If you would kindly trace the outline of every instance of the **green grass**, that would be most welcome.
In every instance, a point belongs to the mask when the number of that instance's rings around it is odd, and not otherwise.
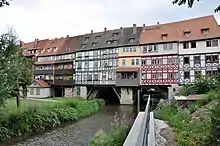
[[[8,139],[12,137],[19,136],[28,133],[36,131],[40,131],[46,129],[52,128],[62,124],[67,123],[73,122],[81,118],[88,116],[97,112],[104,104],[104,100],[91,100],[89,101],[85,100],[81,100],[70,98],[64,98],[59,102],[39,101],[23,99],[21,100],[21,104],[18,109],[14,100],[8,100],[6,106],[1,108],[0,115],[0,141]]]

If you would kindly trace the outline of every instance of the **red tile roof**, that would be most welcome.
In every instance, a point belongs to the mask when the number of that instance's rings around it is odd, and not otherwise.
[[[51,86],[46,82],[42,80],[36,80],[34,81],[40,85],[40,86],[46,88]]]
[[[155,43],[163,42],[178,41],[183,41],[194,40],[205,39],[209,38],[220,37],[220,29],[214,17],[215,16],[204,16],[206,17],[201,17],[182,21],[164,24],[162,24],[151,26],[147,26],[142,32],[140,38],[140,44]],[[207,34],[203,34],[201,30],[201,29],[205,29],[207,28],[209,29],[209,33]],[[190,31],[190,35],[185,37],[184,32],[188,31]],[[167,38],[166,39],[162,39],[162,34],[167,34]]]

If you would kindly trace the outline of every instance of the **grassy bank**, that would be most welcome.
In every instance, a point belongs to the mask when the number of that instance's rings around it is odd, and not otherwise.
[[[111,126],[110,130],[107,132],[102,131],[102,130],[97,132],[93,138],[90,142],[90,146],[123,146],[123,144],[129,132],[132,125],[130,120],[127,119],[129,118],[124,118],[120,119],[115,116],[114,121]]]
[[[155,114],[156,118],[166,121],[167,121],[170,126],[173,127],[175,134],[176,141],[177,141],[179,146],[212,146],[210,145],[216,146],[216,144],[217,143],[213,144],[211,142],[214,138],[211,133],[212,133],[212,119],[211,121],[212,114],[212,110],[215,109],[218,104],[216,101],[201,101],[190,103],[186,106],[183,108],[180,104],[170,105],[166,102],[160,103],[160,108],[155,111]]]
[[[97,112],[104,104],[104,101],[100,100],[90,100],[90,101],[74,99],[68,99],[62,98],[60,102],[49,102],[25,100],[21,100],[21,105],[19,109],[16,108],[15,100],[8,100],[6,106],[0,109],[0,141],[8,139],[15,136],[19,136],[30,132],[39,131],[50,128],[55,127],[64,123],[73,122],[79,119],[90,115]]]

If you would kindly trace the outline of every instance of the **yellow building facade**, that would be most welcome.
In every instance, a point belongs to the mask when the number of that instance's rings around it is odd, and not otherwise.
[[[118,55],[118,67],[139,67],[141,64],[141,50],[139,46],[133,46],[131,47],[123,47],[119,48]]]

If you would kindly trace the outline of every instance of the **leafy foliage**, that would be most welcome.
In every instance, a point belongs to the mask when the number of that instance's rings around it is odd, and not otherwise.
[[[218,87],[218,81],[215,79],[211,77],[202,75],[197,75],[196,79],[194,83],[195,84],[184,85],[180,90],[180,94],[186,96],[196,94],[205,94],[209,92],[211,90],[216,88],[217,85]]]
[[[105,133],[105,132],[101,130],[96,133],[94,137],[90,142],[90,146],[122,146],[130,130],[131,126],[131,124],[129,120],[125,117],[121,119],[118,118],[116,113],[114,120],[109,131],[110,132]]]
[[[8,2],[12,0],[10,0],[0,0],[0,7],[7,6],[11,4]]]
[[[70,100],[58,102],[52,104],[50,103],[46,104],[43,106],[39,106],[34,108],[33,106],[26,107],[25,109],[21,110],[17,109],[17,112],[9,113],[9,115],[5,116],[0,116],[0,141],[8,139],[11,137],[15,136],[19,136],[27,133],[35,131],[39,131],[57,126],[61,124],[75,121],[81,118],[92,114],[98,111],[101,107],[99,103],[97,103],[101,101],[92,100],[94,101],[90,101],[84,102],[86,101],[82,100],[81,101],[72,99]],[[89,108],[89,110],[86,110],[86,108]]]
[[[189,8],[192,8],[195,0],[175,0],[173,2],[173,4],[178,4],[179,6],[183,5],[187,3]],[[216,12],[220,11],[220,4],[214,11]],[[195,1],[199,2],[199,0],[197,0]]]
[[[23,90],[27,88],[25,87],[31,83],[31,76],[32,72],[31,68],[32,64],[31,60],[27,59],[26,57],[21,54],[21,48],[17,45],[17,37],[15,31],[11,28],[8,32],[0,36],[0,81],[1,79],[0,87],[0,106],[4,105],[4,103],[5,99],[13,97],[18,97],[19,95],[19,90],[21,86]]]

